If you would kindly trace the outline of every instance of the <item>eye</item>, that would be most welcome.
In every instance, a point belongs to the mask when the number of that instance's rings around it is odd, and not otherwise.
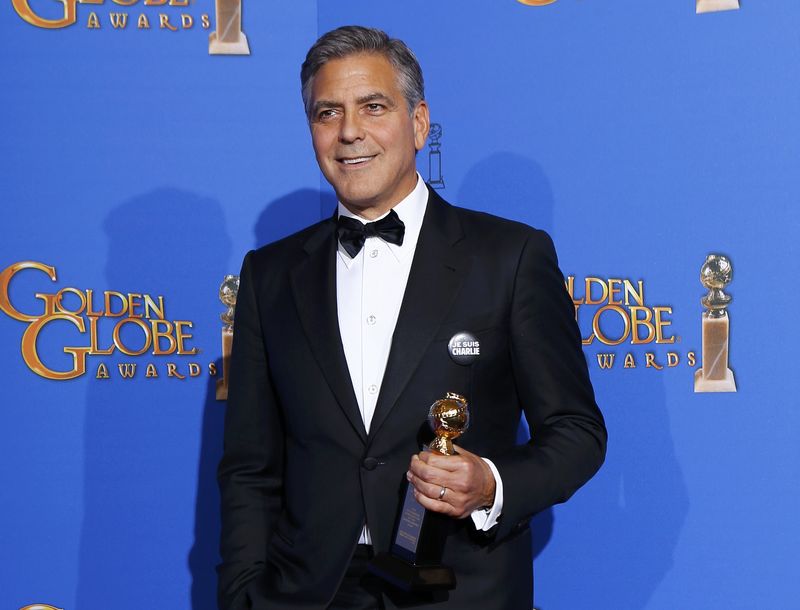
[[[385,105],[375,102],[366,105],[366,110],[370,113],[374,114],[378,114],[382,113],[385,109]]]
[[[335,117],[338,112],[334,109],[326,109],[319,112],[317,116],[317,121],[324,122],[328,121]]]

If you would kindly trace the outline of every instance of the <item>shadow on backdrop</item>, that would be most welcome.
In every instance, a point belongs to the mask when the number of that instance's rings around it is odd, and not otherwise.
[[[557,541],[543,559],[548,577],[539,589],[536,601],[548,610],[597,607],[600,599],[602,607],[629,610],[643,610],[673,564],[673,555],[689,509],[688,491],[674,449],[666,403],[663,375],[676,371],[644,369],[644,355],[638,355],[636,369],[593,371],[594,387],[609,430],[608,454],[602,470],[589,485],[578,492],[580,507],[566,505],[560,522],[566,524],[557,531]],[[580,586],[562,586],[571,579],[566,574],[580,574]]]
[[[547,231],[552,233],[554,199],[550,182],[540,165],[531,159],[509,152],[498,152],[479,162],[467,172],[454,204],[476,210],[485,211]],[[534,516],[531,522],[534,558],[540,554],[552,537],[554,524],[554,515],[551,507]],[[518,443],[527,442],[530,436],[526,421],[522,420],[518,432]]]
[[[216,481],[216,469],[222,453],[225,403],[216,400],[216,378],[210,378],[207,384],[201,438],[202,445],[199,459],[195,527],[195,543],[189,555],[189,563],[192,574],[192,610],[216,610],[216,573],[214,568],[220,561],[218,553],[220,524],[219,505],[219,493]],[[254,228],[254,248],[270,243],[319,221],[322,198],[320,192],[312,189],[301,189],[274,200],[267,205],[259,216]],[[239,273],[238,264],[236,269],[229,269],[224,273]],[[221,372],[221,361],[217,360],[217,370]],[[219,314],[223,308],[219,303]],[[218,334],[221,323],[216,328]]]
[[[213,538],[214,517],[204,504],[205,482],[196,488],[200,414],[192,397],[200,394],[208,374],[206,354],[153,356],[151,347],[141,356],[112,355],[92,357],[87,375],[94,377],[100,361],[108,367],[109,379],[90,379],[84,428],[84,509],[78,570],[77,607],[87,610],[112,606],[120,610],[150,608],[185,608],[189,594],[189,579],[212,579],[216,552],[203,558],[194,553],[186,570],[187,548],[193,529]],[[129,200],[111,211],[103,224],[109,246],[105,274],[107,285],[96,289],[164,296],[164,317],[169,321],[186,320],[193,322],[186,348],[213,345],[219,306],[215,286],[224,273],[231,246],[222,209],[217,201],[176,189],[160,189]],[[146,339],[143,331],[134,324],[126,324],[121,337],[130,350],[144,347]],[[109,346],[113,324],[121,318],[100,318],[101,347]],[[132,379],[122,379],[118,365],[128,363],[137,367]],[[159,377],[145,378],[145,366],[153,362]],[[185,379],[168,376],[167,363],[171,362]],[[200,368],[193,378],[188,367],[192,361]],[[211,548],[203,539],[194,543],[197,549]]]
[[[550,182],[540,165],[534,161],[515,153],[501,152],[492,155],[474,165],[466,174],[454,204],[472,209],[488,212],[550,232],[553,228],[553,216],[554,198]]]
[[[270,243],[309,226],[324,218],[328,217],[335,211],[336,199],[333,193],[310,189],[300,189],[274,200],[268,204],[260,215],[254,228],[255,247]]]

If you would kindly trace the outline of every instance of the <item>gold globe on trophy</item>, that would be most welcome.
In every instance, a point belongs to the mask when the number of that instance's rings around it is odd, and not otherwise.
[[[469,415],[467,399],[460,395],[452,392],[447,392],[445,397],[433,403],[429,410],[428,421],[436,437],[429,445],[430,450],[445,455],[456,455],[452,440],[460,436],[469,426]]]

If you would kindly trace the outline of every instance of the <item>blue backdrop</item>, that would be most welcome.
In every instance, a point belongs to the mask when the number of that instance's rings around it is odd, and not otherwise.
[[[800,177],[800,7],[794,0],[744,1],[740,11],[695,15],[693,0],[589,2],[562,0],[545,7],[528,7],[514,0],[442,2],[244,1],[244,28],[252,51],[250,56],[209,56],[205,13],[214,27],[213,0],[178,6],[120,6],[109,1],[100,5],[77,4],[75,25],[47,30],[24,22],[10,1],[0,2],[0,61],[2,217],[0,271],[25,260],[55,267],[56,279],[37,269],[24,269],[10,280],[7,300],[18,311],[40,318],[56,297],[35,297],[68,288],[59,307],[76,312],[90,289],[100,310],[104,291],[118,291],[130,307],[137,294],[164,298],[162,331],[177,321],[191,322],[182,354],[88,354],[85,373],[63,381],[34,373],[20,349],[30,323],[0,312],[0,607],[16,609],[39,601],[67,609],[213,609],[218,519],[215,467],[220,455],[224,403],[215,401],[213,369],[221,355],[218,287],[225,273],[236,273],[246,250],[292,232],[329,213],[334,200],[315,163],[299,94],[299,64],[318,34],[345,23],[375,25],[407,41],[424,67],[428,103],[442,136],[417,158],[423,178],[443,177],[440,193],[454,203],[521,220],[551,232],[577,302],[614,278],[641,284],[645,307],[667,307],[664,342],[604,344],[597,338],[584,348],[610,435],[606,466],[569,502],[534,519],[536,605],[544,610],[632,610],[792,608],[799,597],[800,411],[792,311],[797,296]],[[727,254],[733,262],[730,360],[739,392],[721,394],[693,393],[693,375],[701,360],[700,265],[712,251]],[[90,346],[92,321],[83,311],[84,332],[64,317],[42,326],[36,352],[51,370],[70,371],[74,360],[62,348]],[[115,325],[128,316],[96,318],[96,352],[111,345]],[[135,352],[146,336],[136,323],[125,323],[118,340]],[[33,12],[55,20],[64,12],[61,1],[28,0]],[[604,300],[577,307],[585,338]],[[599,323],[606,339],[623,332],[620,315],[605,312]],[[189,14],[194,25],[174,31],[159,26],[159,13],[176,23]],[[110,13],[129,13],[127,28],[113,28]],[[122,378],[118,364],[138,364],[133,379]],[[140,14],[148,15],[151,29],[136,28]],[[86,27],[94,12],[101,27]],[[158,376],[145,377],[148,363]]]

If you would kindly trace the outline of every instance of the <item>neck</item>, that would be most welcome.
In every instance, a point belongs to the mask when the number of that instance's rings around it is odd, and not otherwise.
[[[342,205],[350,212],[368,221],[373,221],[387,213],[412,193],[416,187],[418,178],[415,170],[413,177],[410,181],[411,185],[403,195],[395,200],[385,203],[378,203],[371,205],[359,205],[339,199]]]
[[[369,207],[359,207],[350,203],[342,202],[342,205],[350,212],[368,221],[373,221],[384,215],[396,205],[399,201],[393,204],[381,206]]]

